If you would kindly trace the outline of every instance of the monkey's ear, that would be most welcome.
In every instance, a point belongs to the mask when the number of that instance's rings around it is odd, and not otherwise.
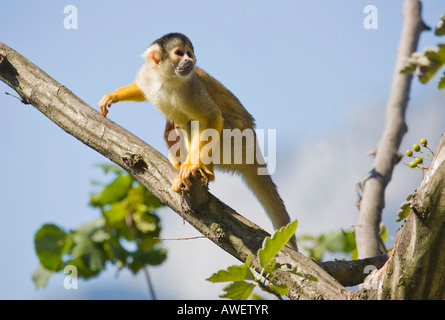
[[[144,59],[157,65],[160,63],[161,57],[159,47],[156,45],[152,45],[141,55]]]

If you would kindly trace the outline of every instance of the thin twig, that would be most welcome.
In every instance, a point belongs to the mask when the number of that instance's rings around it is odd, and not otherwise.
[[[153,239],[164,241],[173,240],[191,240],[204,238],[208,239],[208,237],[206,236],[197,236],[193,237],[177,238],[165,238],[153,237]]]
[[[147,283],[152,300],[157,300],[151,279],[149,275],[148,268],[146,264],[142,269],[146,278]]]
[[[21,98],[17,96],[12,94],[5,91],[4,93],[7,95],[11,96],[17,99],[23,103],[24,104],[29,104],[28,102]]]

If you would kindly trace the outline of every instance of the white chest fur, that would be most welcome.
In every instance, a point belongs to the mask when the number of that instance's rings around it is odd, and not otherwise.
[[[148,101],[149,101],[154,105],[169,119],[173,121],[177,124],[185,124],[192,119],[186,114],[187,107],[187,101],[186,96],[184,93],[186,83],[182,83],[178,81],[169,81],[165,79],[161,79],[153,70],[150,70],[151,66],[143,65],[138,73],[136,81],[141,90],[143,91]]]

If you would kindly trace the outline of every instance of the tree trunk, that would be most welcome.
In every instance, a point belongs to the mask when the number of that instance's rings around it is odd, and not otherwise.
[[[421,184],[410,201],[411,212],[404,226],[398,231],[393,254],[382,270],[373,275],[379,281],[378,292],[378,299],[445,299],[445,141],[443,134],[432,163]]]

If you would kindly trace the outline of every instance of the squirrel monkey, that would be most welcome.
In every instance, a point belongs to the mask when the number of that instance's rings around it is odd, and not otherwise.
[[[168,147],[172,147],[179,139],[185,146],[185,154],[179,161],[176,154],[169,148],[173,164],[179,169],[179,174],[173,180],[172,189],[178,193],[184,186],[191,186],[190,175],[199,171],[205,182],[214,180],[214,166],[225,171],[239,173],[265,209],[276,229],[290,223],[289,216],[273,182],[264,165],[259,162],[256,157],[254,163],[244,161],[236,165],[234,159],[235,148],[241,148],[244,155],[250,150],[246,139],[242,139],[238,146],[231,145],[231,161],[223,158],[223,144],[223,129],[243,131],[250,128],[256,144],[254,119],[231,92],[218,81],[203,70],[195,66],[196,60],[192,43],[187,36],[179,33],[169,33],[154,41],[142,55],[145,60],[136,77],[136,81],[111,93],[105,95],[98,104],[102,114],[105,118],[112,104],[121,101],[150,101],[168,118],[164,136]],[[200,138],[205,129],[213,129],[216,135],[211,136],[211,142]],[[179,129],[185,132],[183,140],[176,133]],[[289,243],[297,250],[295,237]],[[260,168],[267,172],[262,175],[257,174]],[[168,139],[172,132],[174,140]],[[204,148],[211,151],[204,152]]]

